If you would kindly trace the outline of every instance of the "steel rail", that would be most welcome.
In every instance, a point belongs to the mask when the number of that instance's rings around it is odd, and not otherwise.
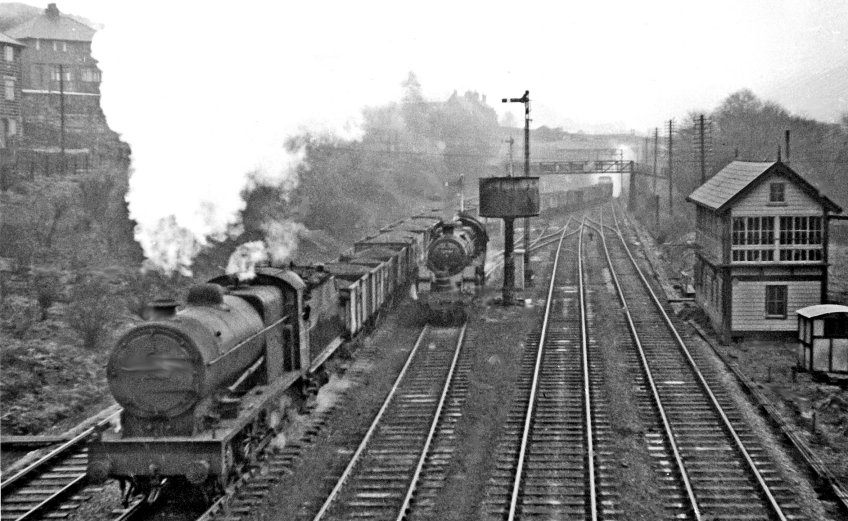
[[[342,475],[323,504],[318,513],[313,517],[313,521],[319,521],[326,514],[338,495],[360,458],[364,452],[368,442],[376,430],[384,414],[388,408],[403,378],[411,364],[419,347],[424,337],[430,326],[428,325],[423,328],[416,341],[413,348],[410,353],[406,362],[396,379],[383,404],[368,430],[365,436],[349,462]]]
[[[602,223],[600,228],[591,225],[600,235],[610,273],[625,315],[635,345],[636,345],[640,360],[651,390],[653,399],[661,418],[665,433],[672,451],[678,470],[684,483],[684,487],[696,520],[701,520],[701,515],[697,500],[686,469],[669,420],[661,399],[652,371],[648,363],[640,338],[633,320],[616,272],[613,266],[607,245]]]
[[[555,232],[547,236],[539,235],[531,244],[530,251],[535,251],[544,247],[558,240],[558,234],[562,233],[562,231],[566,230],[572,219],[570,216],[569,219],[564,226]],[[487,277],[493,273],[498,268],[503,265],[503,250],[496,252],[491,261],[490,266],[486,269],[485,273]],[[515,242],[520,242],[520,237],[514,241]],[[573,231],[568,234],[569,236],[577,231]]]
[[[613,205],[613,217],[615,221],[618,237],[631,262],[654,303],[659,310],[667,326],[673,335],[677,343],[718,415],[720,416],[725,427],[733,439],[739,451],[743,456],[774,512],[781,521],[788,521],[786,517],[745,446],[714,394],[711,388],[692,357],[688,349],[668,316],[632,254],[621,232],[615,210]]]
[[[98,430],[106,426],[120,411],[116,411],[100,421],[95,425],[84,430],[77,435],[53,449],[43,456],[0,483],[0,493],[8,493],[9,488],[35,471],[39,468],[47,464],[54,459],[59,457],[84,441]]]
[[[109,415],[92,426],[85,429],[75,436],[56,447],[43,456],[16,473],[0,484],[0,495],[5,500],[14,496],[16,487],[26,488],[26,481],[38,477],[41,469],[48,467],[67,455],[72,455],[80,452],[80,448],[94,433],[108,425],[115,415],[120,414],[119,410]],[[46,509],[86,484],[87,480],[86,471],[67,475],[67,481],[53,489],[49,496],[34,504],[27,510],[17,514],[16,521],[23,521],[40,517]]]
[[[578,266],[579,300],[581,319],[581,334],[582,356],[584,387],[583,385],[587,448],[587,463],[589,475],[589,496],[591,516],[591,521],[597,521],[598,517],[597,506],[597,496],[595,480],[595,470],[594,437],[592,419],[592,406],[590,388],[588,342],[587,330],[588,330],[586,309],[583,261],[583,232],[586,219],[584,215],[580,228],[581,232],[578,239]]]
[[[449,369],[444,387],[441,394],[435,414],[417,465],[404,500],[396,518],[397,521],[400,521],[406,518],[407,512],[418,484],[418,481],[425,462],[440,419],[445,400],[448,394],[449,389],[453,381],[455,370],[463,344],[467,323],[462,326],[457,344],[457,347]]]
[[[552,300],[556,279],[556,274],[563,242],[565,237],[565,229],[563,229],[559,242],[553,266],[551,280],[548,290],[541,334],[539,343],[539,347],[535,363],[533,377],[528,405],[519,452],[519,457],[512,491],[508,516],[508,521],[514,521],[520,492],[522,474],[531,424],[532,423],[535,398],[545,341],[547,334],[550,313],[552,306]]]

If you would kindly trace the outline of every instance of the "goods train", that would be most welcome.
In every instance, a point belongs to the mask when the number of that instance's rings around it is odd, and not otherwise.
[[[259,267],[247,281],[232,275],[221,276],[190,289],[184,305],[178,310],[175,302],[157,305],[149,321],[133,326],[118,339],[107,364],[107,380],[113,395],[122,408],[119,428],[106,430],[90,445],[88,475],[96,483],[113,477],[124,486],[125,502],[139,493],[155,498],[166,479],[191,483],[208,495],[216,495],[243,469],[252,464],[263,448],[281,428],[284,407],[294,389],[314,388],[325,380],[321,364],[341,345],[372,325],[391,300],[417,282],[429,257],[435,270],[433,282],[457,276],[464,285],[467,271],[462,261],[477,262],[471,270],[475,275],[485,256],[485,231],[469,212],[448,223],[441,222],[441,212],[434,209],[394,223],[356,243],[353,248],[330,263],[311,266]]]
[[[562,191],[555,191],[544,193],[540,193],[540,206],[541,212],[552,211],[571,211],[576,210],[603,202],[611,199],[613,195],[613,186],[612,179],[608,176],[602,176],[598,183],[578,188]]]
[[[331,262],[314,266],[259,267],[248,280],[226,274],[190,289],[182,307],[168,301],[154,307],[150,320],[130,328],[117,342],[107,363],[107,380],[113,395],[122,408],[119,428],[104,430],[89,446],[88,476],[94,483],[113,478],[125,485],[125,501],[139,493],[154,497],[167,479],[191,483],[207,494],[215,495],[259,456],[262,449],[282,427],[284,408],[294,390],[313,389],[325,380],[322,364],[339,346],[371,327],[392,299],[417,283],[424,308],[442,318],[462,312],[471,288],[484,284],[483,266],[488,238],[473,209],[443,223],[440,210],[427,211],[394,223],[356,243],[352,249]],[[551,194],[542,207],[547,211],[577,201],[588,205],[611,195],[611,186],[581,188],[581,195]]]

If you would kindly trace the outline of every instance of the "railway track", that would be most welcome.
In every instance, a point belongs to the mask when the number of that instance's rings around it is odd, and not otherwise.
[[[607,449],[605,439],[609,433],[609,425],[606,417],[602,367],[592,355],[598,347],[589,340],[582,265],[582,227],[568,234],[565,227],[560,234],[540,330],[528,338],[516,392],[496,454],[497,469],[488,486],[482,514],[489,519],[616,519],[614,483],[604,469],[610,462],[612,453]],[[567,238],[571,254],[567,257],[562,251]]]
[[[85,502],[101,491],[101,487],[88,486],[86,472],[88,460],[86,443],[98,429],[106,428],[119,412],[118,411],[63,443],[51,449],[48,453],[3,481],[0,485],[0,494],[2,498],[0,505],[0,521],[22,521],[36,519],[62,519],[68,517]],[[135,517],[145,506],[146,502],[136,499],[123,508],[116,509],[106,516],[113,521],[127,521]]]
[[[643,391],[640,403],[640,416],[658,429],[647,435],[649,450],[655,462],[654,469],[666,495],[664,505],[667,519],[721,520],[790,520],[805,519],[791,489],[786,483],[721,383],[719,377],[699,354],[688,349],[672,318],[659,301],[628,247],[613,209],[613,222],[608,225],[598,221],[596,228],[602,240],[601,246],[625,315],[635,354],[632,358],[634,379]]]
[[[83,431],[71,439],[55,447],[39,459],[2,481],[0,485],[0,521],[21,521],[41,518],[49,513],[51,518],[63,518],[89,497],[76,494],[86,486],[87,453],[86,442],[96,430],[108,426],[111,416]]]
[[[403,519],[408,513],[412,499],[427,474],[429,482],[419,490],[433,489],[432,478],[438,473],[435,469],[450,458],[450,447],[444,443],[452,429],[444,424],[439,429],[440,419],[447,418],[448,425],[456,421],[456,403],[445,409],[446,399],[452,386],[462,348],[465,331],[465,325],[459,328],[441,328],[425,327],[383,405],[327,498],[313,519]],[[441,433],[440,453],[436,454],[431,452],[436,434]]]

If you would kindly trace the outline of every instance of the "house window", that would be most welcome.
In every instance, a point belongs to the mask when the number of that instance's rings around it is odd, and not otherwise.
[[[787,285],[766,285],[765,302],[766,318],[786,318],[787,312]]]
[[[36,39],[36,50],[40,50],[40,39]]]
[[[5,99],[10,101],[15,99],[15,82],[13,78],[5,78],[4,81]]]
[[[14,47],[8,45],[4,47],[4,51],[5,61],[12,62],[14,59]]]
[[[17,134],[17,121],[14,119],[8,119],[7,122],[8,130],[8,134],[9,136],[13,136]]]
[[[81,71],[81,80],[84,82],[100,82],[100,73],[97,69],[89,68],[83,68]]]
[[[56,51],[58,50],[58,42],[54,40],[52,43],[53,50]]]
[[[62,50],[63,52],[67,52],[67,44],[66,42],[62,42]]]
[[[779,202],[780,203],[785,202],[785,183],[770,183],[770,202],[775,203]]]
[[[51,70],[51,80],[56,82],[60,81],[60,67],[53,67]],[[62,74],[64,81],[68,82],[71,81],[72,77],[71,71],[65,68]]]

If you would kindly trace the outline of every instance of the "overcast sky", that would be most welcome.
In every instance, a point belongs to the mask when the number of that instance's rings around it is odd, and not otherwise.
[[[112,2],[101,0],[60,0],[59,9],[82,15],[122,34],[109,34],[108,43],[138,59],[132,66],[142,87],[147,74],[170,84],[193,82],[199,71],[186,61],[196,56],[204,66],[219,64],[203,73],[224,90],[232,75],[255,75],[257,80],[277,82],[280,96],[271,102],[292,106],[293,123],[335,122],[357,115],[359,105],[398,98],[398,84],[410,69],[417,73],[427,95],[441,98],[454,90],[477,90],[493,98],[519,95],[529,88],[539,112],[533,115],[536,124],[558,125],[570,120],[590,124],[613,123],[640,131],[693,108],[711,108],[729,93],[745,86],[761,92],[786,78],[848,63],[848,0],[585,1],[525,2],[397,2],[340,1],[292,2],[260,1],[218,2]],[[243,59],[248,67],[207,60],[216,54],[229,60]],[[136,92],[127,92],[121,102],[136,103]],[[103,60],[107,79],[113,63]],[[249,67],[268,67],[269,71],[251,71]],[[117,51],[97,46],[97,53]],[[789,107],[802,113],[805,107]]]
[[[397,1],[152,1],[58,0],[60,11],[80,15],[104,26],[94,39],[94,53],[103,71],[102,104],[110,124],[132,147],[134,172],[129,199],[133,217],[148,227],[164,213],[174,212],[179,223],[199,233],[220,228],[238,208],[244,173],[257,167],[272,176],[285,176],[292,159],[280,151],[284,137],[302,128],[327,128],[354,135],[362,107],[401,99],[401,82],[414,70],[428,99],[443,99],[453,91],[477,90],[502,114],[510,110],[521,124],[522,106],[500,104],[500,97],[518,97],[527,89],[531,91],[533,124],[589,130],[603,126],[643,133],[672,117],[684,117],[689,110],[712,109],[731,92],[747,87],[761,94],[780,81],[840,65],[848,68],[848,0],[570,1],[535,2]],[[790,99],[786,106],[794,112],[805,112]],[[48,2],[30,2],[43,8]]]

